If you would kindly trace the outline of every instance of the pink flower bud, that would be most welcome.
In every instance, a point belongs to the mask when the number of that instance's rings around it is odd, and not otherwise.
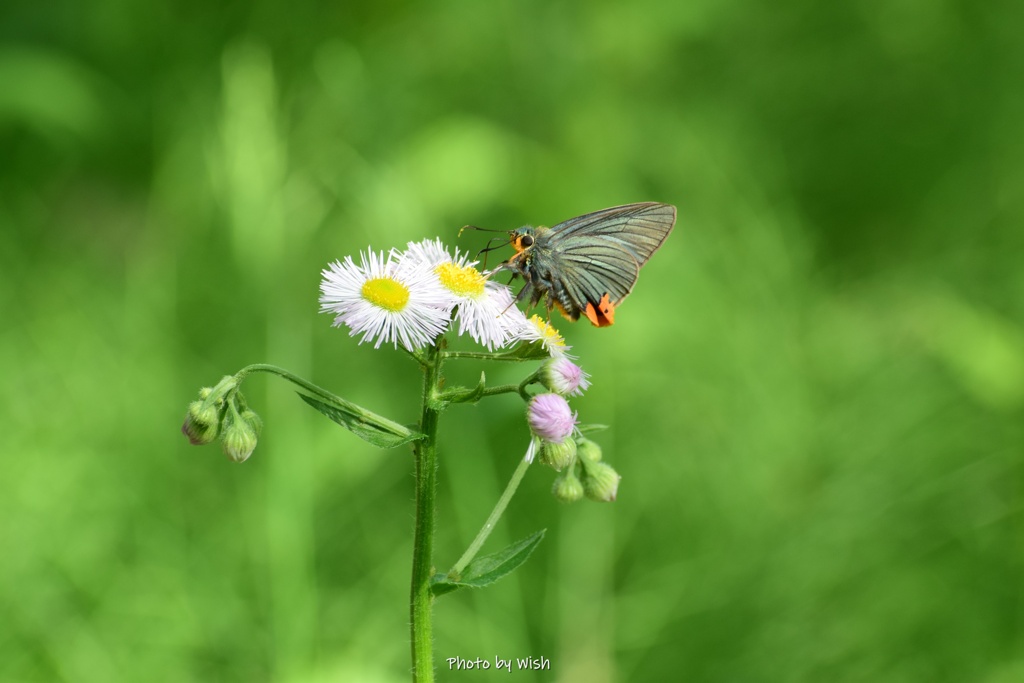
[[[562,442],[572,434],[574,427],[577,422],[577,415],[572,412],[566,400],[557,394],[553,393],[538,394],[530,400],[528,414],[528,420],[532,433],[548,442]]]
[[[558,356],[551,359],[545,363],[541,370],[540,377],[545,387],[563,396],[581,395],[590,385],[587,373],[565,356]]]

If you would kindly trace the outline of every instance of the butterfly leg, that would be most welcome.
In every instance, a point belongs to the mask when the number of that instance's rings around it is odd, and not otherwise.
[[[531,282],[533,289],[531,300],[531,307],[536,306],[542,298],[545,300],[545,306],[548,325],[550,322],[551,312],[555,302],[552,292],[555,284],[547,273],[533,272],[533,278],[534,282]]]
[[[531,281],[527,280],[523,287],[519,292],[515,298],[514,303],[518,304],[525,300],[529,295],[531,298],[530,306],[535,305],[535,301],[537,294],[533,284]]]
[[[509,309],[525,300],[533,291],[533,286],[528,276],[524,275],[524,279],[526,279],[526,283],[513,300],[499,315],[499,317],[509,310]]]

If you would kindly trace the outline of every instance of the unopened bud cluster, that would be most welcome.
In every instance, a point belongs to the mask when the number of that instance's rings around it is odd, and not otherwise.
[[[553,485],[552,492],[556,498],[563,502],[575,502],[584,497],[597,502],[611,502],[616,499],[618,486],[621,476],[609,465],[601,461],[601,448],[594,442],[579,436],[575,443],[573,462],[560,472]]]
[[[205,445],[220,437],[225,455],[234,462],[243,462],[251,455],[257,444],[259,434],[262,428],[262,422],[256,413],[247,407],[244,397],[238,389],[238,380],[233,376],[226,376],[214,387],[204,387],[199,392],[199,399],[190,403],[181,429],[192,445]]]
[[[552,489],[554,496],[564,502],[574,502],[585,497],[592,500],[606,502],[615,501],[620,476],[614,469],[602,461],[601,449],[596,443],[583,437],[576,427],[578,420],[564,396],[579,393],[589,385],[582,370],[565,357],[550,359],[539,373],[540,380],[552,392],[535,395],[530,401],[527,418],[532,434],[539,442],[539,461],[559,472]]]

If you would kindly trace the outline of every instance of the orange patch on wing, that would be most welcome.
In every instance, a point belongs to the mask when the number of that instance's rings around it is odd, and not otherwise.
[[[605,293],[596,307],[589,301],[584,313],[594,326],[603,327],[614,324],[614,314],[616,305],[610,301],[608,293]]]

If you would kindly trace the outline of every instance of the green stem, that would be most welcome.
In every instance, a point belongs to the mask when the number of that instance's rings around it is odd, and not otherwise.
[[[477,398],[488,396],[509,393],[518,393],[525,401],[529,402],[532,397],[526,390],[526,387],[536,379],[536,373],[519,384],[508,384],[484,388]]]
[[[451,403],[475,403],[484,397],[509,393],[518,393],[524,401],[529,402],[532,397],[526,390],[527,386],[538,381],[539,371],[529,376],[518,384],[507,384],[490,387],[482,386],[485,378],[481,377],[481,385],[471,390],[463,387],[449,389],[436,395],[440,401]]]
[[[249,373],[256,372],[266,372],[280,376],[302,387],[315,394],[325,398],[331,399],[336,398],[334,394],[280,367],[269,364],[253,364],[243,368],[236,373],[235,376],[240,384]]]
[[[478,397],[482,397],[507,393],[520,393],[520,385],[514,384],[506,384],[497,386],[484,388]]]
[[[290,381],[313,394],[336,406],[344,406],[347,410],[358,412],[361,420],[374,425],[391,434],[410,434],[408,428],[371,411],[351,403],[324,389],[282,368],[268,364],[255,364],[244,367],[234,375],[239,386],[247,375],[253,372],[265,372],[277,375]]]
[[[426,358],[419,351],[404,349],[407,354],[419,363],[421,367],[426,367],[428,362]]]
[[[534,357],[517,357],[502,353],[477,352],[473,351],[446,351],[444,354],[445,358],[460,359],[470,359],[521,362],[537,361],[540,358]]]
[[[432,651],[432,594],[430,589],[434,528],[437,465],[436,442],[439,412],[430,407],[430,399],[438,391],[441,375],[442,356],[437,346],[428,347],[424,360],[425,375],[424,379],[420,428],[425,438],[415,444],[416,479],[415,523],[410,604],[411,626],[411,648],[414,682],[425,683],[434,681]]]
[[[453,579],[459,577],[468,564],[472,561],[483,545],[505,510],[509,502],[517,489],[534,457],[535,451],[535,444],[532,440],[527,454],[519,463],[497,504],[471,544],[448,573],[448,577]]]
[[[531,384],[539,381],[540,371],[539,369],[525,379],[517,386],[517,390],[523,400],[529,403],[532,397],[526,390],[526,387]]]

